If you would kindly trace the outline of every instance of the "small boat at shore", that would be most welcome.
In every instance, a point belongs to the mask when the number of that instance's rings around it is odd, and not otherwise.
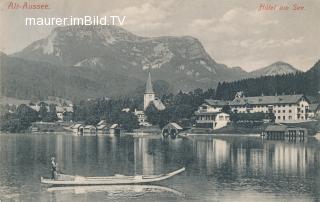
[[[55,185],[121,185],[138,184],[142,184],[156,182],[164,180],[172,177],[185,171],[184,167],[180,169],[170,173],[157,175],[140,175],[132,176],[118,175],[103,177],[90,177],[76,176],[70,175],[58,174],[57,179],[49,179],[41,177],[41,183]]]

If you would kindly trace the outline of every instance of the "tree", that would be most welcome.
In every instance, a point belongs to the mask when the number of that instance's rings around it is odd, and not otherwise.
[[[154,105],[152,102],[150,105],[149,103],[149,105],[145,111],[145,115],[147,116],[147,121],[152,124],[155,125],[159,124],[160,116],[160,114],[158,110]]]
[[[228,105],[226,105],[222,107],[222,112],[229,114],[232,112],[231,109],[232,108]]]

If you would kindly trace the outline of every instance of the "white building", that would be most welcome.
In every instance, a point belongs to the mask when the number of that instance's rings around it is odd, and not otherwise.
[[[206,128],[217,129],[225,127],[230,121],[230,115],[226,113],[220,112],[209,112],[199,111],[199,110],[195,112],[196,118],[197,116],[196,124],[197,128]]]
[[[207,113],[214,113],[221,112],[224,106],[229,106],[231,111],[235,113],[254,113],[261,112],[266,114],[271,112],[274,113],[276,119],[275,120],[276,123],[282,123],[299,122],[306,121],[308,118],[309,102],[305,96],[301,94],[295,95],[285,95],[265,96],[247,97],[241,96],[237,96],[234,100],[230,101],[214,100],[207,100],[199,107],[198,112]]]
[[[254,113],[259,112],[268,113],[273,112],[275,116],[275,123],[282,123],[299,122],[307,120],[308,116],[309,102],[305,96],[301,94],[295,95],[284,95],[268,96],[246,97],[236,98],[232,101],[228,102],[233,112],[242,113]]]

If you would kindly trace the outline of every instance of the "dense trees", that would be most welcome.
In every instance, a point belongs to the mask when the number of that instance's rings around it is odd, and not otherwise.
[[[39,116],[38,112],[37,112],[26,105],[22,103],[17,109],[15,113],[6,113],[1,116],[0,121],[0,128],[2,131],[13,132],[19,132],[23,131],[27,129],[31,126],[31,123],[39,120]]]
[[[297,72],[296,74],[292,74],[272,76],[266,76],[258,78],[243,79],[243,80],[231,82],[223,82],[218,84],[216,92],[216,98],[221,99],[228,100],[233,99],[236,92],[243,91],[246,96],[259,96],[262,94],[266,95],[285,94],[304,94],[314,96],[318,96],[320,89],[320,61],[318,61],[309,71],[305,72]]]
[[[147,119],[150,123],[155,125],[159,125],[160,128],[170,122],[176,122],[180,123],[184,122],[187,118],[191,124],[193,122],[189,120],[193,117],[194,112],[197,110],[198,106],[202,104],[205,99],[211,99],[215,97],[215,89],[208,89],[206,92],[201,89],[195,89],[193,92],[185,93],[181,91],[176,95],[171,94],[162,96],[162,100],[166,106],[166,110],[158,111],[153,104],[150,104],[146,110]]]
[[[134,99],[122,98],[116,99],[96,99],[88,101],[82,101],[74,106],[74,110],[73,119],[74,121],[83,122],[86,124],[90,124],[95,125],[101,120],[105,120],[109,123],[117,123],[121,124],[124,129],[131,131],[136,128],[138,128],[138,124],[137,117],[131,113],[123,112],[122,109],[127,108],[133,109],[139,106],[138,100]]]

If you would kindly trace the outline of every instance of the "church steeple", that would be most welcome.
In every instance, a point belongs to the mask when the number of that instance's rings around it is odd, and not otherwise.
[[[153,90],[151,76],[150,71],[148,77],[146,85],[146,87],[144,95],[144,110],[146,110],[150,103],[154,101],[155,99],[155,92]]]
[[[148,79],[147,80],[145,94],[154,94],[152,83],[151,76],[150,72],[149,71]]]

